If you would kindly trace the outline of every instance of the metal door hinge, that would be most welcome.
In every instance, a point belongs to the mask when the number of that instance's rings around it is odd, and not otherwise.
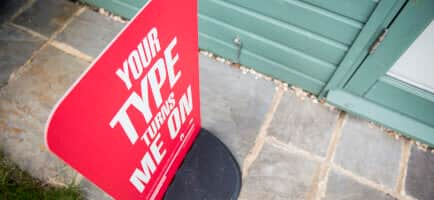
[[[382,41],[383,41],[386,36],[388,32],[388,30],[389,29],[385,28],[380,35],[379,35],[371,46],[368,51],[368,54],[372,54],[378,47]]]

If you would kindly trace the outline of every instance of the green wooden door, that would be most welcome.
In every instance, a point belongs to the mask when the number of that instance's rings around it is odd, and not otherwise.
[[[267,0],[199,0],[199,47],[223,57],[253,68],[261,72],[285,81],[292,85],[298,86],[315,94],[321,93],[334,74],[340,76],[332,82],[338,83],[348,76],[347,72],[354,70],[365,56],[370,45],[375,38],[381,31],[394,17],[405,0]],[[117,14],[131,18],[147,0],[82,0],[96,6],[105,8]],[[241,45],[235,44],[235,38],[240,41]]]
[[[427,143],[434,146],[434,94],[430,91],[425,90],[388,75],[387,73],[393,65],[407,49],[434,19],[434,1],[430,0],[420,0],[408,2],[390,27],[387,35],[384,40],[374,52],[366,58],[352,77],[341,89],[335,89],[329,92],[328,96],[328,101],[344,109],[369,118],[417,139],[422,140]],[[434,73],[430,76],[434,79]],[[430,53],[434,55],[434,51]]]

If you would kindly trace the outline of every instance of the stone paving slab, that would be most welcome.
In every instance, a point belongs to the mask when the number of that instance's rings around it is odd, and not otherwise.
[[[14,162],[34,176],[49,183],[70,184],[75,176],[76,173],[57,158],[53,154],[48,152],[45,146],[44,133],[45,124],[54,105],[83,70],[87,67],[88,63],[84,62],[51,47],[47,47],[41,51],[31,63],[23,67],[16,79],[10,81],[7,86],[1,89],[0,98],[0,145],[5,152],[9,155]]]
[[[57,36],[56,40],[68,44],[86,54],[96,58],[104,49],[115,37],[122,29],[126,24],[115,21],[109,18],[91,10],[87,9],[82,14],[75,18],[67,28],[61,33]]]
[[[352,179],[342,174],[335,171],[331,171],[329,175],[326,194],[325,195],[324,200],[393,200],[394,198],[389,195],[359,183]]]
[[[424,151],[419,149],[413,145],[409,161],[407,172],[405,188],[406,189],[406,193],[420,200],[434,200],[434,153]]]
[[[239,200],[254,200],[297,199],[305,199],[314,179],[314,175],[319,166],[318,162],[310,160],[298,155],[290,153],[274,146],[269,142],[267,141],[259,156],[250,168],[248,175],[243,181],[242,191]]]
[[[16,14],[18,10],[28,2],[30,1],[28,0],[4,0],[0,1],[0,25],[1,25],[8,21]]]
[[[16,28],[6,25],[0,25],[0,87],[6,84],[9,78],[10,74],[23,65],[28,60],[35,50],[40,48],[44,41],[38,38],[34,37],[29,34],[16,29]]]
[[[376,127],[370,127],[368,121],[353,117],[349,117],[343,128],[341,139],[338,144],[334,161],[346,169],[390,188],[394,188],[396,184],[399,173],[400,158],[402,145],[401,141],[396,140],[386,134]]]
[[[225,65],[202,55],[200,56],[201,112],[202,126],[213,133],[227,145],[234,154],[239,164],[242,165],[245,157],[254,144],[256,137],[263,122],[266,114],[270,107],[272,98],[275,91],[273,82],[260,79],[255,79],[255,76],[251,74],[242,74],[241,70]]]
[[[20,25],[37,32],[47,37],[48,37],[57,30],[72,16],[74,12],[76,12],[79,6],[69,1],[63,0],[37,0],[34,4],[15,19],[13,23]]]
[[[300,148],[320,156],[325,157],[325,156],[336,121],[339,113],[336,111],[331,111],[323,105],[310,102],[310,100],[302,100],[295,95],[294,92],[286,92],[283,96],[275,114],[274,114],[272,122],[268,130],[268,134],[275,137],[279,140],[285,143],[289,143]]]

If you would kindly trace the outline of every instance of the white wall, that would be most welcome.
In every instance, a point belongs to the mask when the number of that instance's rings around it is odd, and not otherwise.
[[[392,67],[387,74],[393,77],[410,84],[420,88],[434,93],[434,19],[430,24],[424,31],[407,50],[397,61]]]

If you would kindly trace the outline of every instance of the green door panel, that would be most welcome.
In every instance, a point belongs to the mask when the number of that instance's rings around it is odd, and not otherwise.
[[[365,97],[371,101],[390,109],[401,113],[425,123],[430,126],[434,127],[434,95],[430,93],[390,77],[384,76],[370,88]]]
[[[243,45],[242,52],[249,51],[266,58],[281,63],[285,66],[293,69],[321,81],[325,81],[332,75],[335,66],[306,54],[295,50],[276,42],[269,40],[257,35],[221,22],[215,19],[203,15],[199,15],[199,26],[201,27],[200,32],[219,39],[227,43],[235,46],[232,42],[237,35],[242,39]],[[243,64],[245,60],[240,58],[240,62]]]
[[[309,55],[318,58],[335,65],[339,63],[350,46],[345,45],[317,34],[313,34],[310,32],[298,27],[281,21],[269,16],[258,13],[240,6],[224,2],[225,1],[209,1],[206,3],[199,3],[199,8],[202,15],[217,19],[227,24],[268,39]],[[205,27],[200,30],[207,30]]]
[[[373,0],[348,0],[344,1],[340,0],[301,0],[311,4],[325,9],[355,20],[361,22],[366,22],[370,16],[372,12],[376,6],[377,2]]]
[[[270,0],[266,1],[262,0],[225,0],[225,2],[230,2],[233,6],[238,5],[253,11],[276,19],[281,21],[301,28],[308,31],[312,32],[312,34],[317,34],[347,45],[351,44],[363,26],[363,23],[334,13],[316,6],[296,0]],[[209,0],[201,2],[203,3],[220,2],[223,0]]]
[[[132,1],[135,3],[131,4],[127,2],[130,2],[126,0],[80,0],[94,6],[103,8],[118,15],[122,16],[128,19],[131,19],[140,9],[147,1],[148,0],[136,0]]]
[[[148,1],[146,0],[114,0],[125,5],[132,6],[136,8],[140,8]]]

